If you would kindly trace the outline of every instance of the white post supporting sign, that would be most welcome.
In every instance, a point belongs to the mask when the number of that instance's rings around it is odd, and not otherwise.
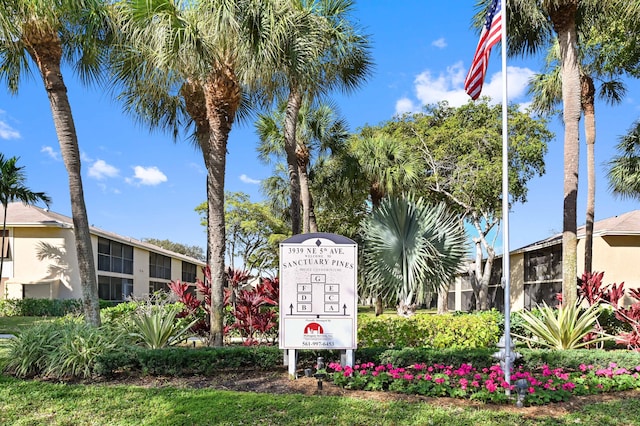
[[[295,375],[297,357],[295,351],[301,349],[336,349],[348,351],[347,359],[353,359],[353,351],[357,345],[357,244],[352,240],[343,236],[327,233],[312,233],[293,236],[280,244],[280,334],[279,347],[293,355],[287,356],[290,375]]]

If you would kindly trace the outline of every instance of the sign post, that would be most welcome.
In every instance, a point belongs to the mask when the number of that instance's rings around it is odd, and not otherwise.
[[[290,376],[295,376],[297,358],[295,350],[306,349],[337,349],[346,351],[346,364],[353,364],[353,351],[357,346],[357,245],[354,241],[339,235],[327,233],[312,233],[293,236],[280,244],[280,333],[279,348],[286,350],[285,362],[288,362]]]

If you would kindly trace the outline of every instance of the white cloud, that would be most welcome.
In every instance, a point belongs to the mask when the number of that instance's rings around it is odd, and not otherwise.
[[[107,178],[117,177],[120,171],[115,167],[108,164],[103,160],[97,160],[94,164],[90,166],[88,173],[90,177],[100,180]]]
[[[168,180],[166,175],[160,171],[157,167],[153,166],[149,167],[135,166],[134,169],[134,177],[125,180],[129,183],[136,183],[140,185],[144,185],[153,186],[157,185]],[[134,181],[135,178],[138,181]]]
[[[254,184],[260,184],[261,181],[259,180],[253,179],[249,177],[245,174],[241,174],[243,175],[240,175],[240,180],[245,183]]]
[[[400,99],[396,102],[396,106],[395,110],[397,115],[401,115],[405,113],[418,112],[420,106],[416,106],[411,99],[405,97]]]
[[[402,98],[396,102],[396,113],[401,114],[405,112],[416,112],[420,110],[422,105],[433,104],[442,101],[447,101],[450,106],[457,107],[467,103],[470,99],[463,89],[464,81],[467,71],[463,66],[462,62],[457,62],[436,76],[428,69],[415,77],[414,86],[416,100]],[[528,81],[535,72],[527,68],[513,67],[507,67],[508,87],[508,93],[509,101],[525,102]],[[502,73],[501,71],[486,77],[481,96],[489,96],[492,103],[500,103],[502,99]]]
[[[41,153],[45,153],[51,158],[54,160],[58,161],[60,160],[60,156],[59,152],[55,151],[51,146],[43,146],[40,151]]]
[[[4,121],[0,119],[0,139],[8,140],[15,139],[19,139],[21,136],[19,132],[11,127],[11,126]]]
[[[436,47],[441,49],[447,47],[447,44],[445,38],[440,38],[436,40],[435,39],[432,43],[432,46]]]

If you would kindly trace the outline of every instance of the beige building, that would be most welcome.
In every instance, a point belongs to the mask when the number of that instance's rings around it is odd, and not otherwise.
[[[24,205],[20,203],[10,203],[7,209],[7,220],[4,245],[1,254],[4,259],[0,288],[0,298],[25,298],[78,299],[82,297],[75,245],[74,232],[71,218],[37,207]],[[172,279],[194,284],[196,277],[202,278],[202,268],[206,265],[202,261],[138,240],[91,227],[90,232],[96,268],[100,299],[114,301],[125,300],[128,296],[141,297],[166,288]],[[0,205],[0,217],[5,213]]]
[[[510,266],[511,306],[512,310],[529,309],[544,301],[553,305],[557,303],[556,294],[561,293],[562,285],[562,235],[558,234],[510,252]],[[593,272],[604,272],[603,285],[625,283],[625,289],[640,288],[640,267],[634,263],[640,261],[640,209],[595,222],[593,240]],[[460,276],[451,288],[449,295],[449,310],[473,310],[475,300],[468,276]],[[500,283],[502,271],[502,259],[500,255],[494,262],[489,292],[490,306],[502,311],[504,306],[504,293]],[[578,273],[581,277],[584,270],[585,226],[578,228]],[[627,298],[624,302],[632,302]]]

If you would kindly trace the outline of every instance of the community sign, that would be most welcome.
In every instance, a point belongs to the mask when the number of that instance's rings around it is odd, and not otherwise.
[[[352,240],[343,236],[327,233],[312,233],[293,236],[280,244],[280,349],[356,349],[357,315],[357,244]]]

